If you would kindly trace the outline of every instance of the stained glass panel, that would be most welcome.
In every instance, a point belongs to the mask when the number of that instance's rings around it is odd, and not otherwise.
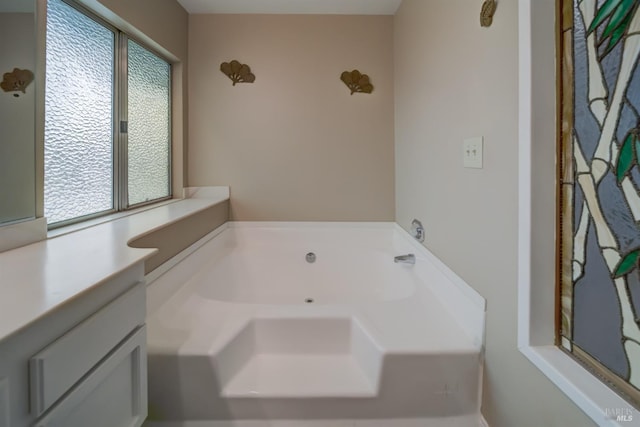
[[[636,314],[640,306],[640,186],[640,70],[638,66],[640,55],[640,3],[636,1],[614,0],[559,0],[562,12],[559,55],[561,67],[559,91],[561,129],[559,143],[560,182],[559,243],[559,273],[561,287],[559,344],[591,369],[625,397],[637,405],[640,401],[640,317]]]

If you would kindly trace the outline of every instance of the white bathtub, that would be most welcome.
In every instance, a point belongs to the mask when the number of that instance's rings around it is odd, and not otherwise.
[[[149,397],[151,425],[215,427],[217,420],[321,420],[326,427],[331,420],[366,420],[413,419],[468,420],[459,425],[478,425],[484,324],[484,300],[397,225],[390,223],[228,223],[202,246],[148,286]],[[416,254],[416,265],[394,263],[393,257],[409,253]],[[316,261],[310,264],[305,256],[312,251]]]

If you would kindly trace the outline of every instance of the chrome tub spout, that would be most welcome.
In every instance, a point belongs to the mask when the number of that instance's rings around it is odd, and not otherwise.
[[[394,262],[397,263],[415,264],[416,259],[414,254],[408,254],[404,255],[396,256],[394,258]]]

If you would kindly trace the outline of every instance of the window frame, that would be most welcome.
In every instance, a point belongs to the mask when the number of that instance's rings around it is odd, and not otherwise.
[[[114,36],[114,56],[112,98],[112,208],[110,209],[47,224],[47,230],[53,230],[110,215],[165,202],[173,198],[173,74],[174,70],[172,61],[152,47],[115,25],[107,21],[94,12],[75,0],[58,0],[112,32]],[[128,43],[129,39],[168,64],[169,70],[168,84],[169,90],[167,123],[168,127],[168,145],[167,150],[168,178],[167,185],[168,195],[163,197],[130,205],[128,190],[128,133],[121,130],[124,122],[128,123]],[[45,15],[46,17],[49,5],[47,0]],[[46,178],[43,184],[46,189]]]

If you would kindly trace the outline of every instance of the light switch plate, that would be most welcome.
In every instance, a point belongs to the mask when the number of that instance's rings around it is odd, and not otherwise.
[[[474,138],[465,139],[463,143],[463,163],[465,168],[477,168],[479,169],[483,168],[483,137],[472,137]]]

